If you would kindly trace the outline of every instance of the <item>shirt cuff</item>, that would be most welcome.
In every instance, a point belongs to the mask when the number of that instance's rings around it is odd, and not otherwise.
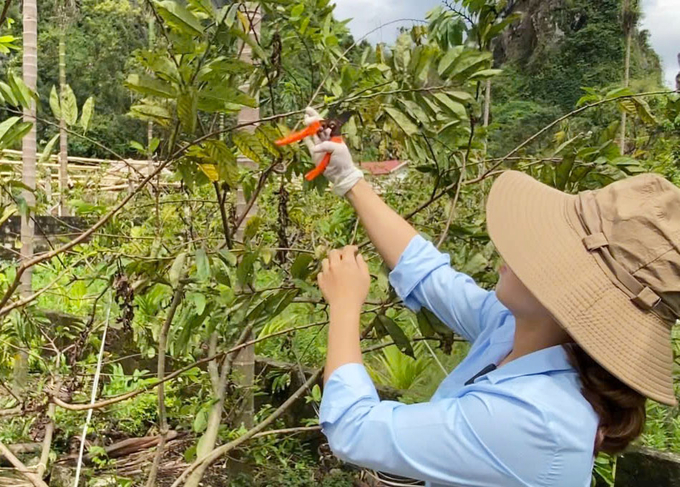
[[[389,281],[406,306],[417,313],[423,305],[411,294],[418,284],[437,268],[450,265],[450,257],[446,254],[442,253],[430,242],[426,240],[420,235],[416,235],[409,243],[399,259],[398,263],[389,275]]]
[[[322,427],[326,424],[332,424],[355,405],[360,402],[366,401],[378,403],[380,400],[373,382],[362,364],[356,363],[348,363],[336,369],[325,384],[319,414],[319,421]]]

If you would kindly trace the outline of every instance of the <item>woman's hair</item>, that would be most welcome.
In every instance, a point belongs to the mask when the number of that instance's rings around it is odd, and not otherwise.
[[[574,343],[564,345],[570,361],[579,374],[582,386],[582,394],[591,405],[599,417],[599,424],[594,447],[594,453],[603,452],[613,454],[623,451],[630,443],[642,433],[646,419],[645,397],[622,382],[606,370],[587,354],[581,347]]]

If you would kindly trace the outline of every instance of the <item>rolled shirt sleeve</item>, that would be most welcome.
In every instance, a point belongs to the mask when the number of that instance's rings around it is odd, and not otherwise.
[[[407,306],[414,311],[419,311],[421,307],[425,307],[434,313],[443,322],[468,341],[473,342],[480,334],[491,315],[500,316],[505,309],[497,299],[494,292],[487,291],[478,286],[472,278],[451,268],[449,256],[437,250],[433,244],[418,235],[411,240],[389,277],[391,284]]]
[[[539,410],[531,405],[495,392],[472,391],[462,396],[425,403],[408,405],[392,401],[380,401],[373,384],[364,367],[359,364],[346,364],[335,371],[326,385],[320,411],[320,422],[334,454],[343,460],[359,466],[434,483],[467,486],[515,486],[540,485],[551,476],[557,444]]]

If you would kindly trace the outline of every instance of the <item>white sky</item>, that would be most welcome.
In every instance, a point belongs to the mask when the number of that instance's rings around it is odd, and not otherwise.
[[[438,0],[335,0],[337,5],[335,13],[337,19],[341,20],[349,18],[353,19],[349,25],[353,33],[357,38],[389,22],[399,19],[424,19],[426,12],[442,2]],[[680,0],[642,0],[644,15],[642,26],[651,32],[651,43],[662,59],[665,71],[667,84],[674,87],[674,79],[679,70],[677,59],[677,55],[680,51]],[[367,38],[372,42],[391,42],[396,36],[399,24],[395,24],[382,28]],[[400,25],[410,26],[412,22],[406,21]]]

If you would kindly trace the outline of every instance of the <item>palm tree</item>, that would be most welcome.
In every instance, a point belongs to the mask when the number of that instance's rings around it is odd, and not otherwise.
[[[75,10],[75,5],[74,0],[59,0],[57,3],[57,14],[60,28],[59,31],[59,80],[60,106],[63,107],[66,94],[66,34]],[[67,124],[65,119],[64,110],[62,109],[60,115],[60,146],[59,159],[60,163],[59,172],[60,187],[59,210],[59,216],[67,216],[69,212],[66,202],[66,191],[68,187],[68,136],[66,128]]]
[[[31,100],[29,107],[24,108],[24,121],[32,123],[32,128],[24,137],[22,143],[22,181],[26,187],[22,194],[28,209],[21,215],[21,261],[27,261],[33,256],[34,222],[30,214],[35,205],[36,169],[36,112],[35,101]],[[23,76],[24,82],[30,89],[35,90],[37,81],[37,0],[24,0],[23,7]],[[25,352],[21,351],[17,354],[13,372],[14,387],[20,392],[25,386],[28,366],[28,356]],[[32,268],[27,268],[21,277],[20,293],[24,297],[32,294]]]
[[[624,73],[624,87],[628,87],[630,83],[630,63],[632,39],[635,30],[640,17],[639,0],[624,0],[622,7],[622,24],[625,37],[625,50]],[[627,114],[624,109],[621,116],[621,130],[619,146],[622,154],[626,152],[626,134]]]

